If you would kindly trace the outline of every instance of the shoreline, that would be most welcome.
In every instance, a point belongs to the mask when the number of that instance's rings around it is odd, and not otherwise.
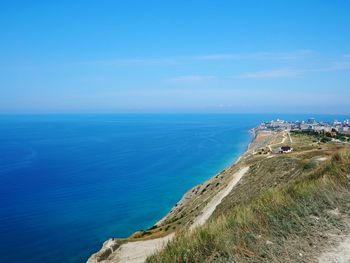
[[[106,263],[113,262],[131,262],[135,263],[140,262],[144,262],[143,256],[141,260],[140,254],[134,249],[138,247],[144,252],[143,255],[147,257],[163,247],[169,241],[173,238],[176,231],[173,231],[165,235],[157,237],[132,240],[137,236],[139,231],[132,233],[128,238],[121,239],[111,238],[104,242],[102,248],[97,252],[91,255],[87,262],[88,263],[97,263],[102,262]],[[247,156],[254,143],[257,138],[258,134],[254,128],[247,131],[252,135],[248,144],[242,154],[233,159],[231,163],[208,179],[201,183],[191,188],[186,192],[182,196],[175,206],[172,207],[167,214],[155,223],[154,227],[150,228],[159,227],[171,217],[179,206],[186,206],[191,197],[187,195],[205,184],[210,186],[210,182],[214,180],[229,170],[236,169],[239,162],[243,160],[245,156]],[[202,208],[200,216],[196,219],[201,222],[193,222],[186,227],[192,230],[206,222],[214,211],[217,205],[220,204],[223,198],[232,191],[232,189],[244,175],[248,171],[249,167],[243,167],[243,169],[239,169],[233,176],[234,183],[230,180],[222,190],[212,195],[210,201]],[[120,253],[122,251],[131,251],[135,254],[135,258],[124,258],[120,255],[116,255],[112,258],[109,258],[114,254]],[[152,243],[154,247],[149,247],[147,243]],[[234,179],[236,174],[238,174],[238,178]],[[215,198],[217,198],[216,202],[213,202]],[[205,208],[209,209],[208,213]],[[211,204],[208,208],[206,207]],[[203,216],[205,212],[207,213]]]
[[[250,128],[247,132],[251,134],[251,138],[250,138],[248,143],[243,152],[244,153],[239,154],[238,157],[233,158],[233,160],[226,166],[203,182],[194,186],[186,191],[181,197],[177,203],[176,204],[180,203],[181,201],[186,195],[189,191],[201,185],[217,176],[236,165],[237,164],[243,159],[248,152],[252,144],[256,138],[257,134],[255,131],[255,128],[251,129]],[[169,211],[167,212],[165,216],[164,216],[153,225],[158,225],[162,223],[176,206],[176,205],[172,207],[171,207]],[[131,236],[133,235],[132,233]]]

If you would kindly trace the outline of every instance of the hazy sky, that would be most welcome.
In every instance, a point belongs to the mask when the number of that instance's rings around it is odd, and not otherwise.
[[[249,1],[215,0],[183,1],[125,1],[89,0],[51,1],[12,1],[0,2],[0,113],[17,112],[293,112],[316,113],[350,113],[350,1],[331,0]]]

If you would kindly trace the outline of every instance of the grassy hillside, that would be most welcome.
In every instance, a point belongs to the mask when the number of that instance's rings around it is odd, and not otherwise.
[[[328,234],[345,233],[350,230],[345,220],[350,218],[349,212],[350,196],[349,186],[350,168],[350,151],[347,145],[327,144],[316,144],[313,138],[303,135],[296,135],[293,140],[296,151],[288,155],[279,155],[267,157],[254,155],[247,158],[243,163],[250,166],[249,174],[245,176],[236,188],[227,196],[216,210],[210,221],[203,226],[191,232],[183,230],[179,232],[174,240],[170,242],[164,250],[148,258],[147,262],[310,262],[315,261],[318,251],[325,247],[331,240]]]

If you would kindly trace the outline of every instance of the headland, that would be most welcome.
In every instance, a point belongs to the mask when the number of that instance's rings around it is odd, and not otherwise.
[[[112,263],[123,262],[145,262],[148,256],[152,256],[149,262],[162,262],[159,257],[166,262],[173,262],[166,255],[168,248],[161,252],[164,247],[172,240],[170,247],[190,235],[195,235],[216,220],[220,220],[230,211],[277,187],[289,185],[303,177],[306,173],[310,173],[322,168],[324,164],[331,160],[333,155],[343,150],[349,150],[348,142],[335,139],[323,140],[325,136],[335,136],[339,134],[312,133],[308,130],[297,129],[283,121],[278,120],[279,125],[268,126],[265,122],[252,130],[254,137],[245,153],[232,165],[205,182],[190,189],[165,217],[158,221],[154,226],[149,229],[136,232],[126,239],[113,238],[105,242],[101,250],[90,257],[87,263],[108,262]],[[268,239],[265,243],[273,242]]]

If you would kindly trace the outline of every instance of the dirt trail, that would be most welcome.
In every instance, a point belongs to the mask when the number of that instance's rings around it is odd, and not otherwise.
[[[116,252],[113,255],[107,262],[130,263],[141,263],[145,261],[147,257],[162,249],[174,236],[174,233],[166,236],[162,238],[153,239],[144,241],[129,242],[120,246]]]
[[[147,257],[153,254],[157,251],[162,249],[174,236],[174,233],[161,238],[154,239],[142,241],[130,242],[123,244],[115,251],[112,254],[107,260],[101,261],[97,261],[94,255],[88,260],[88,263],[141,263],[145,261]],[[214,196],[205,207],[202,212],[194,221],[190,228],[192,230],[204,224],[209,218],[224,198],[231,192],[234,187],[240,180],[249,169],[249,167],[244,167],[232,175],[232,179],[226,187],[221,191]]]
[[[227,185],[227,187],[221,191],[215,196],[211,199],[211,201],[207,204],[203,210],[201,215],[196,218],[190,228],[191,230],[195,228],[204,224],[209,218],[215,210],[217,206],[221,203],[224,198],[225,197],[231,192],[234,187],[248,170],[249,170],[249,167],[244,167],[234,174],[233,174],[231,182]]]
[[[331,251],[323,253],[318,259],[318,263],[349,263],[350,261],[350,236],[348,236],[336,247],[331,250]]]
[[[287,137],[286,133],[283,133],[283,138],[280,143],[269,144],[268,147],[271,152],[273,152],[272,147],[275,146],[284,144],[287,138]]]

